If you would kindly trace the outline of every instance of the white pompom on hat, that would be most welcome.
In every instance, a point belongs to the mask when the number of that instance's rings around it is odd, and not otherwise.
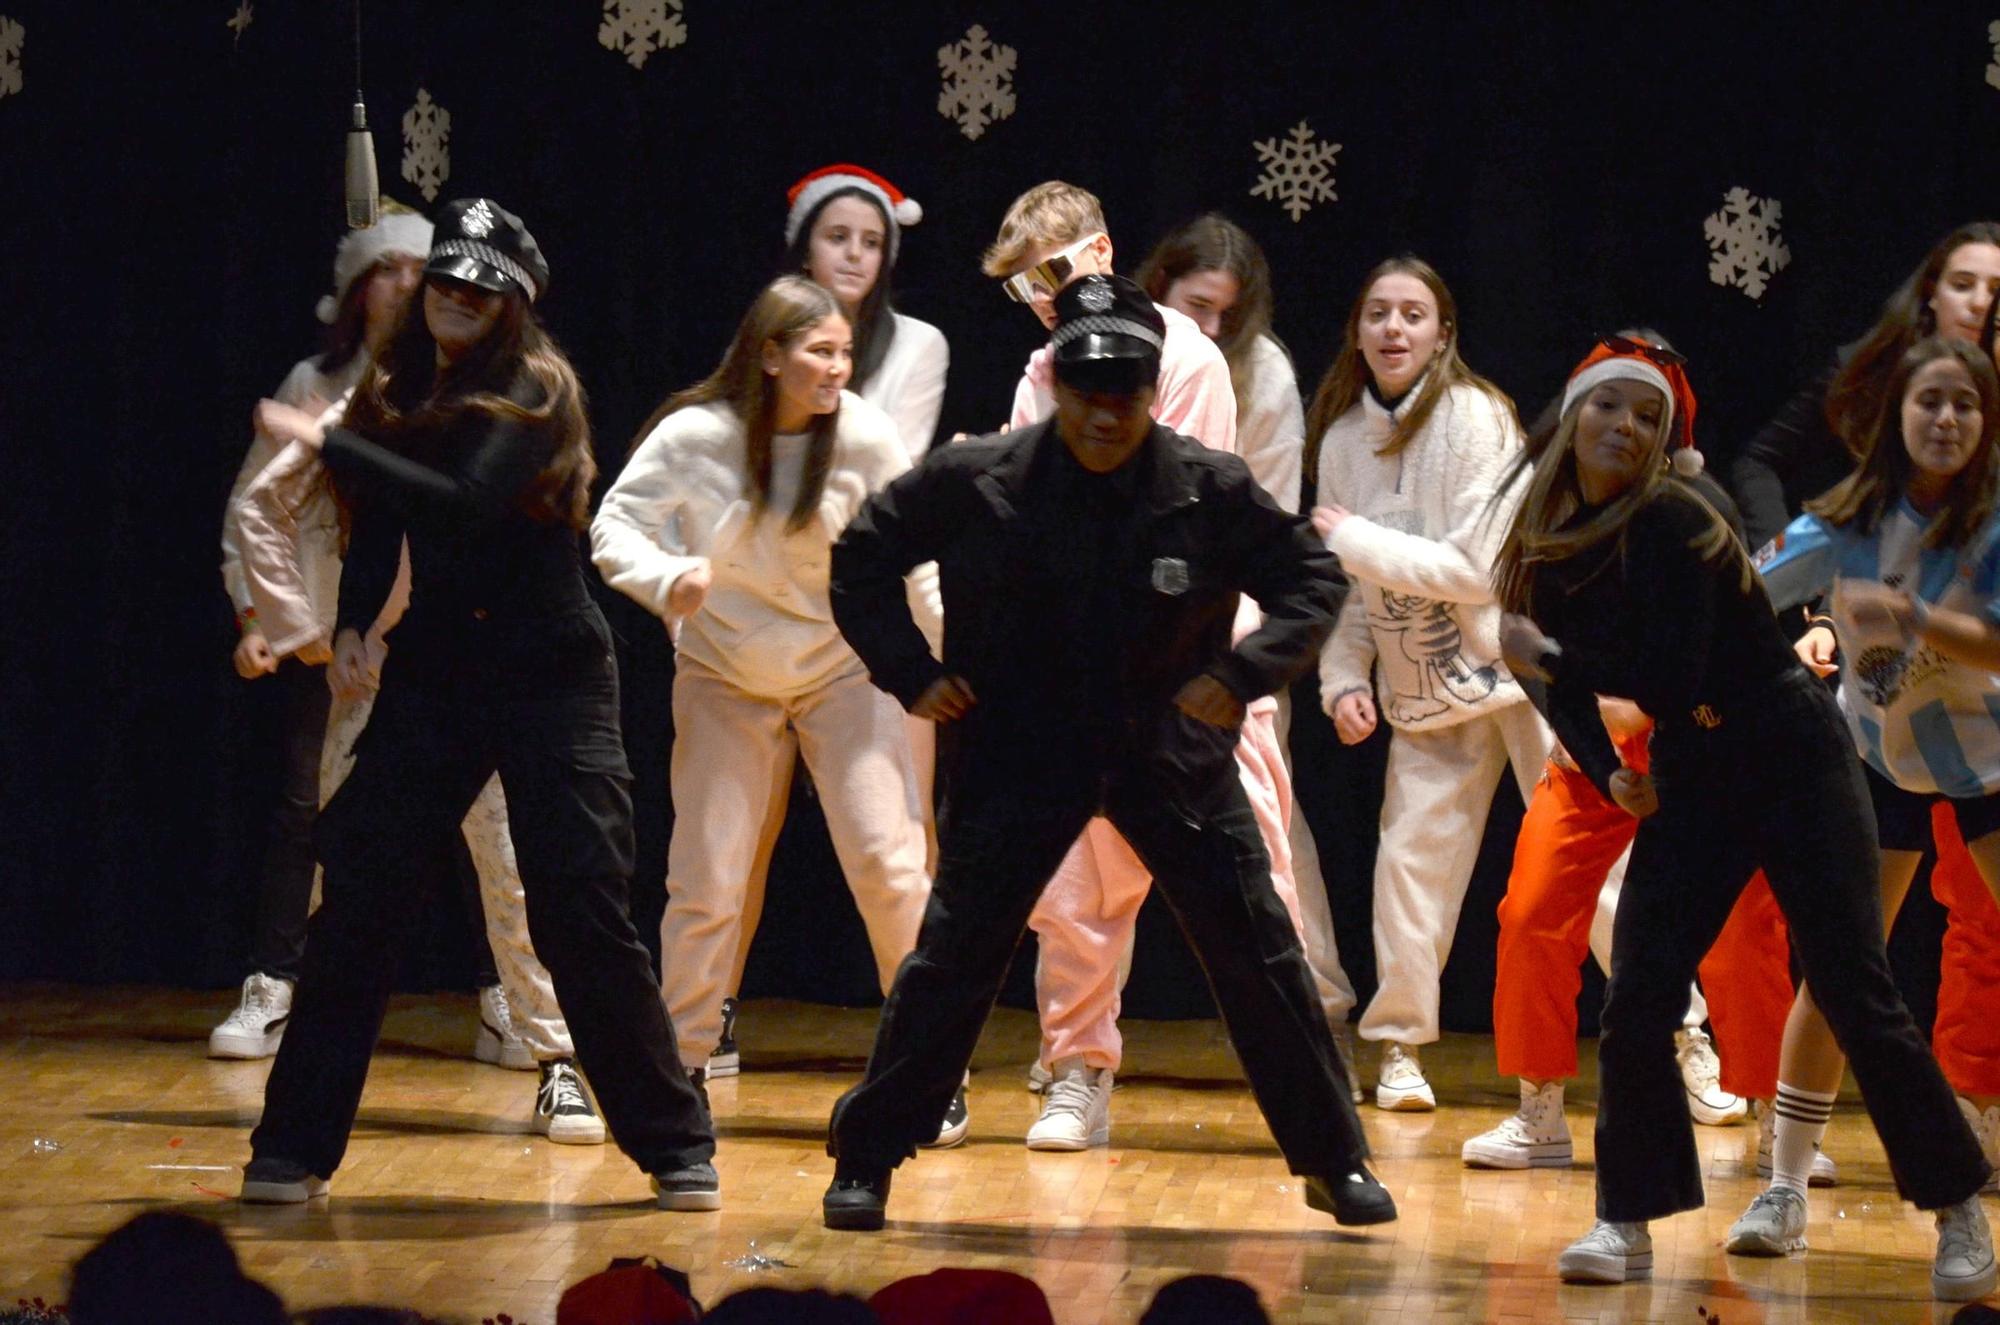
[[[323,324],[332,325],[354,281],[387,257],[397,254],[426,260],[432,247],[433,224],[422,214],[389,200],[384,200],[383,213],[374,225],[345,233],[337,246],[333,270],[334,293],[321,297],[316,306],[316,315]]]
[[[891,264],[895,260],[902,228],[917,225],[922,220],[923,210],[917,202],[881,176],[857,165],[842,163],[824,167],[803,177],[787,191],[788,209],[784,233],[787,246],[796,241],[807,220],[820,205],[834,194],[847,189],[857,189],[871,196],[882,208],[889,221],[887,244]]]

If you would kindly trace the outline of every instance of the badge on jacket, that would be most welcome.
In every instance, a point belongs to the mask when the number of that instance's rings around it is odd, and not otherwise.
[[[1153,561],[1151,569],[1151,584],[1156,591],[1170,595],[1179,595],[1187,591],[1190,582],[1187,563],[1183,559],[1171,557],[1159,557]]]

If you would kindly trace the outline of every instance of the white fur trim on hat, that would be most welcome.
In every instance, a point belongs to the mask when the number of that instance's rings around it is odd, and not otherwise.
[[[1566,385],[1560,413],[1567,414],[1574,403],[1581,399],[1597,386],[1610,381],[1635,381],[1655,387],[1662,396],[1664,407],[1659,429],[1662,436],[1672,436],[1674,421],[1674,393],[1665,375],[1657,366],[1638,356],[1620,355],[1599,360],[1575,373]]]
[[[375,224],[364,229],[347,232],[337,246],[333,272],[334,293],[321,299],[315,309],[319,321],[331,325],[353,282],[384,258],[393,255],[405,255],[421,259],[429,257],[434,226],[427,218],[414,211],[384,212]]]
[[[892,264],[899,246],[901,228],[921,223],[924,213],[918,201],[898,192],[893,195],[880,179],[843,170],[819,175],[799,186],[788,211],[784,232],[786,245],[796,242],[807,218],[833,194],[850,189],[859,190],[873,199],[888,217],[887,246]]]

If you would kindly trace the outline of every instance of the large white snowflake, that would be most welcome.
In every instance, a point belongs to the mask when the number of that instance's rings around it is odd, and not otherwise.
[[[25,31],[20,22],[0,14],[0,96],[19,93],[23,86],[23,56]]]
[[[2000,21],[1995,21],[1989,24],[1988,35],[1993,54],[1985,72],[1985,81],[1990,86],[2000,89]]]
[[[1012,46],[994,46],[982,25],[971,25],[964,40],[941,46],[937,57],[944,80],[937,105],[941,116],[956,120],[966,138],[975,140],[982,135],[990,123],[1010,116],[1017,106],[1011,80],[1017,63],[1017,51]]]
[[[1716,284],[1738,288],[1755,301],[1761,299],[1770,278],[1789,264],[1791,253],[1778,236],[1782,208],[1777,200],[1756,197],[1741,187],[1730,189],[1724,196],[1722,209],[1704,219],[1704,232],[1709,246],[1714,252],[1709,265],[1709,278]]]
[[[404,149],[401,173],[405,180],[417,186],[427,201],[435,200],[450,171],[449,144],[451,117],[446,110],[433,101],[427,89],[420,88],[415,102],[402,118]]]
[[[682,45],[688,37],[683,13],[685,0],[603,0],[603,18],[599,30],[599,41],[606,49],[623,53],[633,68],[642,68],[648,56],[657,51]]]
[[[234,32],[233,46],[240,47],[240,39],[254,19],[254,11],[251,0],[240,0],[232,16],[224,24]]]
[[[1333,172],[1334,159],[1343,145],[1316,139],[1307,122],[1302,120],[1283,140],[1275,137],[1253,143],[1263,170],[1250,194],[1279,202],[1296,224],[1315,203],[1337,201]]]

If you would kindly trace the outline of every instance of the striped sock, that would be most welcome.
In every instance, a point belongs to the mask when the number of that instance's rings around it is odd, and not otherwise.
[[[1838,1094],[1808,1091],[1780,1082],[1773,1108],[1775,1114],[1772,1151],[1772,1187],[1789,1187],[1804,1196],[1807,1191],[1811,1169]]]

